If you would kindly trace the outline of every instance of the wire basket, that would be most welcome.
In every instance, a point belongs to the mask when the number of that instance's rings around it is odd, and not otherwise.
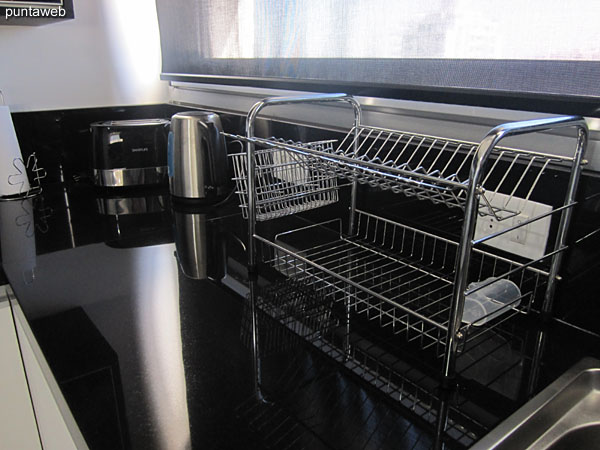
[[[339,219],[278,234],[274,242],[258,237],[267,247],[262,249],[264,261],[284,275],[290,277],[302,276],[315,279],[347,297],[356,313],[405,338],[423,350],[430,349],[436,357],[442,357],[447,340],[453,297],[453,283],[458,243],[357,209],[357,233],[349,237],[341,233],[341,223]],[[480,287],[468,289],[472,293],[494,280],[509,279],[519,287],[520,295],[502,309],[502,315],[486,314],[469,323],[465,322],[460,329],[463,336],[460,348],[464,349],[477,337],[499,325],[521,311],[528,311],[533,301],[541,296],[549,274],[528,264],[520,263],[475,248],[469,276],[470,281],[485,280]]]
[[[336,175],[332,173],[327,173],[318,166],[324,163],[316,157],[302,155],[278,148],[269,148],[255,150],[256,170],[256,221],[263,221],[277,218],[329,205],[338,201],[338,187]],[[246,153],[237,153],[230,156],[233,162],[236,191],[239,196],[243,217],[248,219],[248,176]],[[323,151],[332,151],[335,140],[318,141],[309,143],[296,143],[279,139],[272,138],[269,140],[283,144],[291,144],[311,149]]]

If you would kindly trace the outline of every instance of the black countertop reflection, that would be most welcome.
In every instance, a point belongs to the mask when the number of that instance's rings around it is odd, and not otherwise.
[[[2,203],[2,222],[14,224],[13,229],[3,228],[2,259],[5,272],[57,381],[90,448],[239,448],[252,447],[253,437],[236,423],[235,407],[252,394],[251,361],[246,347],[240,339],[242,309],[241,298],[208,278],[221,279],[224,271],[222,255],[205,254],[207,268],[198,280],[184,276],[177,263],[168,193],[129,193],[123,198],[135,198],[127,207],[115,200],[119,196],[102,194],[87,186],[56,186],[46,187],[42,197],[22,202]],[[222,234],[231,234],[242,225],[236,205],[228,206],[201,215],[205,223],[205,241],[223,240]],[[22,236],[16,248],[7,245],[13,236]],[[161,209],[152,203],[155,197],[167,201]]]
[[[429,448],[433,443],[429,432],[391,409],[386,402],[377,399],[324,355],[279,331],[273,341],[271,323],[265,335],[264,386],[269,392],[269,404],[256,399],[254,384],[245,262],[246,228],[235,198],[218,207],[202,210],[174,208],[165,189],[116,191],[102,191],[85,184],[47,185],[39,198],[0,204],[2,231],[2,261],[4,271],[87,444],[93,449],[348,448],[355,440],[361,447],[394,448],[401,441],[413,448]],[[358,433],[357,423],[365,425]]]
[[[334,357],[283,328],[272,317],[260,316],[263,382],[271,403],[258,402],[255,395],[245,267],[246,227],[234,197],[219,207],[191,212],[173,206],[165,189],[118,191],[100,191],[87,184],[48,185],[40,197],[22,202],[0,203],[2,264],[10,284],[90,449],[335,448],[459,448],[468,440],[436,439],[436,421],[414,411],[427,405],[406,406],[402,399],[378,394],[356,368],[336,362]],[[559,331],[544,334],[546,349],[542,369],[534,373],[527,365],[531,358],[516,358],[502,378],[494,381],[498,358],[506,359],[506,353],[496,353],[488,365],[473,367],[466,358],[460,387],[452,395],[453,421],[469,416],[468,423],[481,434],[514,411],[532,393],[541,389],[583,355],[593,355],[598,342]],[[402,371],[422,380],[424,392],[437,390],[436,376],[425,374],[417,359],[404,361]],[[531,333],[519,339],[525,352],[535,348],[540,333],[526,323],[521,327]],[[529,371],[535,386],[511,383]],[[492,339],[479,348],[490,360],[486,347],[508,348]],[[352,336],[356,348],[365,343],[369,328],[360,337]],[[370,352],[382,354],[384,349],[371,344]],[[483,389],[477,378],[491,378]]]

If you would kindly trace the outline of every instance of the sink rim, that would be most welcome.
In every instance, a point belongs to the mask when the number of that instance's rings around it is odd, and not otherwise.
[[[531,420],[570,386],[578,380],[578,378],[587,372],[600,372],[600,360],[590,357],[586,357],[567,370],[567,371],[492,430],[480,440],[472,446],[472,450],[480,450],[497,448],[506,443],[507,440],[528,425]],[[538,443],[543,436],[550,432],[553,427],[560,422],[560,419],[549,424],[536,439],[526,444],[528,446],[532,446]],[[570,431],[578,427],[573,427],[565,432],[565,434]],[[576,400],[579,402],[586,396],[584,396]]]

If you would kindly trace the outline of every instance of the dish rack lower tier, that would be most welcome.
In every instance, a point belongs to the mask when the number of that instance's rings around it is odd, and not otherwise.
[[[258,235],[254,237],[262,243],[262,261],[286,277],[300,277],[336,301],[344,302],[350,310],[377,323],[381,327],[390,329],[396,334],[401,334],[420,348],[433,350],[436,357],[443,357],[453,302],[453,287],[458,246],[456,242],[391,221],[357,209],[357,231],[352,237],[342,233],[339,219],[278,234],[272,241]],[[467,291],[466,296],[500,279],[508,279],[520,288],[520,297],[503,306],[502,314],[495,313],[483,316],[470,323],[463,323],[459,331],[461,351],[478,336],[521,312],[528,311],[534,301],[543,297],[549,273],[525,264],[474,248],[469,269],[469,281],[481,283]]]

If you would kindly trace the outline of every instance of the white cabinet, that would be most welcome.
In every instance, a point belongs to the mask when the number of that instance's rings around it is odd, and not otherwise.
[[[9,303],[5,295],[0,295],[0,365],[1,369],[0,382],[0,449],[42,449],[40,441],[35,418],[15,329],[12,315]],[[0,287],[0,293],[4,294],[4,288]]]
[[[8,286],[0,286],[0,369],[0,444],[0,450],[10,450],[14,449],[25,450],[33,449],[56,450],[84,450],[88,448],[34,336],[19,305],[15,300]]]

